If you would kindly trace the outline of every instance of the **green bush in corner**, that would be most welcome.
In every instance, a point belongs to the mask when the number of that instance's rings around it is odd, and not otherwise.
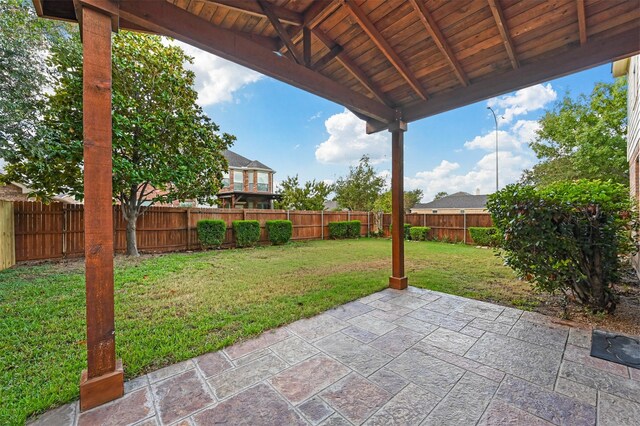
[[[205,219],[197,222],[197,232],[198,238],[204,248],[218,248],[223,243],[227,227],[226,222],[222,220],[215,220]]]
[[[237,247],[248,247],[255,246],[260,238],[260,225],[258,220],[237,220],[232,223],[234,235]]]
[[[292,235],[293,226],[291,220],[271,220],[266,222],[266,227],[268,234],[269,239],[273,245],[281,245],[287,243],[291,239]]]
[[[341,221],[331,222],[328,224],[329,230],[329,236],[334,239],[356,238],[360,236],[361,225],[361,221],[357,220],[352,221]]]
[[[480,246],[494,247],[498,246],[500,238],[497,228],[493,227],[470,227],[469,230],[470,235],[474,242],[476,244]]]
[[[414,226],[409,229],[410,237],[410,239],[416,241],[425,241],[427,240],[428,232],[429,232],[431,228],[427,227]]]

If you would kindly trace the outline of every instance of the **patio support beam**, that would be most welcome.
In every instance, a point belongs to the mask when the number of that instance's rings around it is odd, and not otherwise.
[[[85,219],[84,223],[85,253],[87,343],[87,370],[83,371],[80,384],[80,410],[86,410],[123,396],[123,365],[115,356],[114,292],[113,259],[112,170],[111,61],[111,38],[113,10],[95,7],[99,2],[92,1],[90,6],[80,2],[77,10],[82,19],[83,65],[84,193]]]
[[[303,28],[305,27],[312,30],[319,26],[322,22],[340,7],[339,1],[335,0],[316,0],[311,5],[304,13],[303,18],[304,23],[302,27],[298,27],[292,32],[291,39],[294,44],[298,43],[303,37]],[[285,44],[280,48],[279,52],[283,54],[288,50]]]
[[[512,39],[509,32],[503,12],[498,0],[488,0],[490,8],[503,41],[504,45],[513,67],[515,69],[519,68],[519,62],[516,56],[515,50]]]
[[[407,129],[407,124],[399,117],[390,125],[389,129],[392,135],[392,180],[391,184],[392,196],[392,274],[389,278],[389,287],[395,289],[402,290],[407,288],[408,282],[404,268],[404,187],[403,183],[404,175],[404,160],[403,155],[404,133]]]
[[[296,63],[300,64],[304,63],[304,60],[295,49],[294,45],[291,39],[289,34],[279,20],[277,16],[272,9],[270,4],[262,0],[258,0],[258,4],[264,12],[268,19],[270,21],[276,32],[282,41],[288,48],[289,52],[293,57]]]

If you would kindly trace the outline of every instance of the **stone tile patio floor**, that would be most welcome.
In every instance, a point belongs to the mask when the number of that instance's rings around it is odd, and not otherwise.
[[[319,315],[264,334],[257,338],[156,371],[126,383],[124,398],[80,414],[77,402],[46,413],[35,421],[40,424],[99,425],[210,425],[214,424],[325,425],[550,425],[640,425],[640,370],[589,357],[590,330],[538,314],[410,287],[407,291],[384,290]]]

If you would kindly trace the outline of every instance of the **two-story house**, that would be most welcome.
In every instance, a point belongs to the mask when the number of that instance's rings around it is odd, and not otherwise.
[[[238,208],[261,209],[269,209],[273,208],[273,200],[278,198],[278,195],[274,193],[273,180],[274,170],[260,162],[255,160],[250,160],[230,150],[226,150],[223,154],[228,161],[229,171],[224,174],[223,182],[223,186],[217,195],[221,208]]]

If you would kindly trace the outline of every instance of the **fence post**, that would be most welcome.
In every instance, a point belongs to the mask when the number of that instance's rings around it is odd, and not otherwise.
[[[321,239],[324,240],[324,210],[321,210]]]
[[[286,212],[287,216],[287,220],[290,220],[290,212],[288,209]]]
[[[370,235],[370,212],[367,212],[367,236],[369,239]]]
[[[426,227],[426,213],[423,213],[423,227]]]
[[[62,221],[63,219],[62,230],[62,252],[63,258],[66,257],[67,249],[67,204],[62,204],[63,210],[63,216]]]
[[[190,250],[191,240],[191,227],[190,229],[191,210],[188,206],[186,209],[186,230],[187,236],[186,240],[187,244],[186,250]]]
[[[246,209],[241,210],[243,211],[243,220],[246,220]]]
[[[348,210],[348,221],[352,220],[351,219],[351,212],[352,211]]]
[[[463,216],[463,240],[465,245],[467,242],[467,237],[466,239],[467,233],[466,218],[466,214],[465,210],[462,210]]]

